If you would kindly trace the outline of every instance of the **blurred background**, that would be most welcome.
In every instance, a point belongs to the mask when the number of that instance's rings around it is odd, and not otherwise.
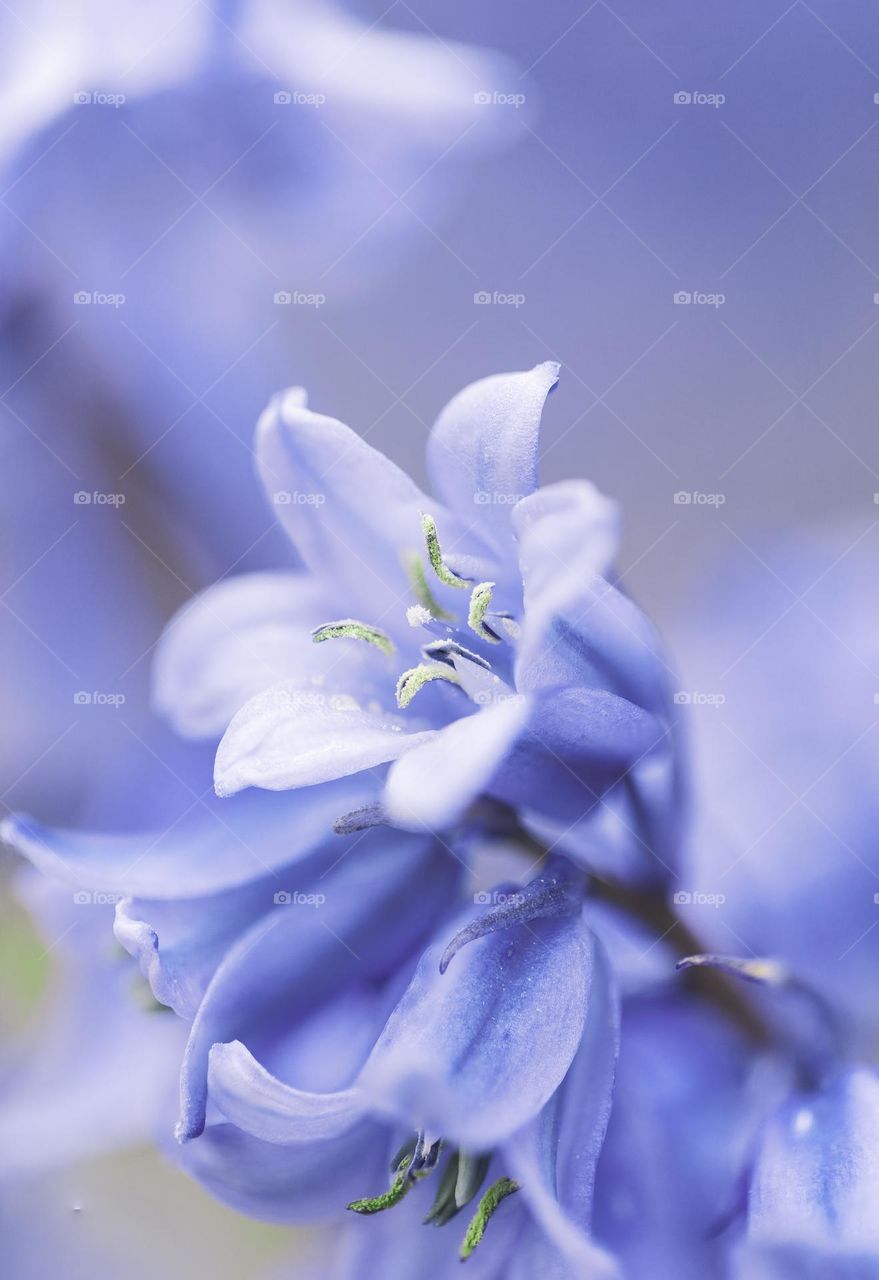
[[[0,10],[0,532],[0,708],[0,793],[4,807],[68,826],[138,827],[178,808],[189,765],[149,710],[150,653],[165,619],[193,592],[224,575],[291,562],[252,472],[255,417],[277,388],[302,383],[314,406],[347,422],[424,482],[425,435],[442,404],[473,378],[557,358],[564,372],[544,418],[543,479],[585,474],[621,502],[625,519],[624,580],[684,655],[731,579],[766,573],[763,548],[808,524],[846,524],[840,557],[873,533],[879,498],[875,373],[879,335],[879,20],[869,0],[667,0],[558,0],[550,6],[508,0],[453,7],[430,0],[251,0],[157,0],[147,8],[118,0],[7,0]],[[78,1070],[70,1012],[86,987],[119,982],[114,959],[84,937],[108,938],[107,903],[76,914],[45,903],[9,861],[2,907],[0,1134],[11,1154],[0,1213],[17,1222],[19,1274],[48,1274],[42,1225],[56,1219],[67,1263],[101,1275],[91,1255],[174,1279],[208,1264],[216,1277],[267,1274],[292,1237],[227,1213],[150,1149],[173,1078],[160,1062],[139,1064],[137,1098],[104,1100]],[[745,653],[786,609],[784,592],[738,638]],[[47,1100],[71,1117],[69,1142],[50,1138]],[[121,1108],[130,1124],[100,1126],[101,1107]],[[92,1016],[113,1023],[109,997]]]

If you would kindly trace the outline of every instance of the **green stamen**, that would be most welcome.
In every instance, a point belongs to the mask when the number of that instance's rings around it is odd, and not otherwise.
[[[363,1215],[370,1215],[391,1208],[402,1200],[420,1178],[425,1176],[432,1170],[428,1169],[410,1174],[409,1169],[412,1157],[408,1156],[401,1162],[390,1188],[379,1196],[357,1200],[347,1205],[348,1209]]]
[[[373,645],[389,656],[393,655],[395,647],[390,637],[378,628],[354,619],[343,619],[323,624],[312,632],[313,643],[317,643],[336,638],[354,638]]]
[[[483,1196],[467,1230],[459,1251],[459,1255],[462,1261],[468,1259],[482,1240],[489,1220],[503,1200],[508,1196],[519,1190],[519,1185],[507,1177],[502,1177],[489,1188]]]
[[[491,1160],[491,1153],[474,1155],[461,1151],[459,1155],[459,1163],[455,1191],[455,1202],[458,1208],[463,1208],[474,1199],[485,1179]]]
[[[466,589],[470,585],[467,580],[461,578],[448,569],[443,560],[437,532],[436,524],[432,516],[423,513],[422,518],[422,527],[425,537],[429,559],[434,571],[441,582],[448,586],[462,589]]]
[[[424,685],[431,681],[440,679],[455,685],[460,685],[460,680],[454,669],[445,664],[435,663],[421,664],[404,672],[399,678],[396,688],[396,699],[399,709],[405,709]]]
[[[473,589],[470,600],[468,616],[468,625],[481,638],[491,643],[501,643],[500,638],[493,633],[484,623],[484,619],[492,599],[495,584],[491,582],[483,582]]]
[[[428,610],[434,618],[443,621],[454,621],[454,616],[444,609],[435,598],[430,590],[422,560],[418,552],[412,551],[406,558],[405,565],[412,590],[419,604]]]
[[[447,1163],[441,1179],[433,1205],[423,1221],[425,1225],[433,1222],[437,1226],[444,1226],[458,1211],[458,1207],[455,1202],[455,1189],[458,1176],[459,1160],[458,1152],[454,1152]]]

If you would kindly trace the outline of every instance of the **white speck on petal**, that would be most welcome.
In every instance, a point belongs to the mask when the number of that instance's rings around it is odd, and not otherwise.
[[[407,620],[410,626],[414,628],[428,623],[433,619],[429,609],[421,605],[413,605],[407,608],[406,613]]]
[[[810,1132],[814,1123],[814,1115],[812,1111],[807,1108],[802,1108],[795,1116],[793,1125],[794,1133],[798,1136],[803,1136]]]

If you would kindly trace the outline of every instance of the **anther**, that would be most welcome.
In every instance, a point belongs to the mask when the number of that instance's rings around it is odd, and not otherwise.
[[[483,582],[474,587],[470,599],[468,615],[468,625],[480,638],[491,643],[500,643],[501,639],[485,624],[485,617],[491,603],[494,588],[496,584],[491,582]]]
[[[468,1259],[482,1240],[489,1221],[503,1200],[519,1190],[519,1185],[507,1177],[502,1177],[487,1190],[480,1201],[476,1212],[470,1223],[459,1251],[459,1255],[462,1261]]]
[[[436,524],[432,516],[423,513],[421,520],[430,562],[437,577],[447,586],[462,589],[468,588],[471,583],[452,572],[444,563],[438,538]]]
[[[442,680],[460,687],[460,681],[454,669],[442,663],[420,664],[406,671],[400,676],[396,688],[396,699],[399,709],[405,709],[425,684],[435,680]]]
[[[312,632],[313,643],[318,643],[335,638],[351,638],[361,640],[378,648],[390,657],[394,654],[395,647],[390,637],[378,628],[354,619],[344,619],[323,624]]]

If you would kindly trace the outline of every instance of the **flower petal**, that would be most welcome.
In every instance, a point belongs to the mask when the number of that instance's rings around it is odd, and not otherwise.
[[[430,738],[429,732],[407,732],[402,718],[363,711],[353,698],[325,694],[289,680],[266,689],[252,699],[235,715],[218,748],[215,766],[215,786],[218,796],[229,796],[250,785],[275,790],[305,787],[365,770],[395,758]]]
[[[556,686],[594,686],[606,689],[653,712],[668,714],[671,700],[670,677],[655,630],[640,609],[600,573],[607,536],[603,518],[596,519],[595,504],[590,485],[580,490],[579,499],[542,512],[535,517],[535,509],[523,503],[513,515],[520,541],[520,557],[525,599],[525,619],[516,666],[516,685],[522,692]]]
[[[611,1116],[595,1183],[594,1233],[598,1240],[620,1258],[626,1275],[696,1276],[725,1275],[727,1244],[716,1232],[736,1208],[743,1173],[758,1128],[786,1080],[778,1077],[773,1063],[755,1056],[753,1048],[731,1022],[700,1000],[675,994],[632,998],[623,1008],[621,1047]]]
[[[751,1182],[748,1219],[748,1243],[760,1247],[790,1249],[800,1255],[801,1266],[807,1257],[821,1256],[827,1275],[837,1274],[835,1267],[850,1262],[879,1258],[879,1220],[876,1213],[879,1179],[879,1076],[867,1069],[852,1069],[839,1075],[819,1090],[796,1094],[769,1121],[762,1136]]]
[[[540,420],[546,398],[558,380],[559,364],[547,361],[528,371],[488,376],[464,388],[442,410],[432,430],[427,449],[428,467],[435,492],[461,521],[465,528],[477,530],[498,553],[514,555],[510,513],[516,501],[532,493],[537,486],[537,455]]]
[[[505,1145],[503,1156],[511,1174],[521,1185],[523,1195],[546,1237],[582,1275],[615,1275],[615,1265],[591,1239],[592,1203],[596,1170],[610,1114],[619,1037],[618,1001],[607,957],[600,943],[595,949],[595,963],[588,1015],[579,1049],[563,1082],[538,1117]]]
[[[262,1066],[239,1040],[224,1044],[215,1044],[210,1052],[209,1075],[209,1091],[212,1100],[227,1119],[248,1133],[267,1142],[289,1145],[334,1138],[346,1132],[367,1114],[363,1095],[356,1089],[341,1090],[331,1093],[308,1092],[284,1083]]]
[[[422,735],[422,744],[397,760],[388,773],[383,801],[388,820],[401,828],[411,830],[442,830],[457,820],[486,786],[511,748],[528,718],[529,700],[510,695],[482,711],[455,721],[438,732]]]
[[[339,1213],[349,1201],[362,1194],[363,1187],[387,1178],[387,1152],[386,1129],[369,1120],[336,1137],[291,1147],[264,1142],[227,1123],[209,1125],[198,1140],[176,1148],[172,1157],[221,1201],[249,1217],[287,1224],[310,1224],[338,1220]]]
[[[273,1041],[280,1028],[293,1028],[300,1019],[356,981],[387,976],[425,938],[458,878],[460,868],[442,849],[431,841],[378,830],[359,837],[351,853],[338,859],[335,867],[315,886],[326,901],[300,903],[292,896],[276,905],[234,943],[215,972],[193,1024],[181,1074],[181,1121],[177,1131],[182,1142],[197,1136],[204,1127],[210,1047],[215,1044],[241,1038],[252,1050],[257,1032]],[[422,891],[425,883],[432,885],[430,894]]]
[[[444,975],[438,967],[444,946],[456,931],[454,926],[424,954],[412,981],[386,1026],[358,1081],[377,1107],[419,1129],[459,1142],[471,1150],[490,1149],[538,1113],[564,1077],[577,1049],[588,1012],[595,961],[594,941],[581,917],[539,921],[481,938],[462,950]],[[470,915],[457,922],[463,928]]]
[[[295,863],[309,856],[318,844],[329,837],[335,817],[367,803],[375,797],[376,781],[368,778],[329,784],[289,796],[255,792],[221,802],[210,795],[192,806],[191,812],[170,827],[128,834],[113,834],[46,827],[26,815],[11,816],[0,825],[1,838],[45,873],[82,891],[98,890],[153,899],[197,898],[246,884],[272,870]]]
[[[153,670],[153,707],[182,735],[192,737],[219,737],[237,710],[258,691],[293,675],[308,676],[319,673],[327,667],[327,652],[311,642],[311,630],[332,615],[332,608],[316,579],[303,572],[266,572],[238,576],[218,583],[184,605],[167,626],[156,648]]]
[[[386,627],[392,614],[399,613],[402,618],[406,604],[414,602],[404,563],[406,552],[422,550],[421,513],[430,509],[427,499],[403,471],[341,422],[308,410],[303,389],[295,387],[274,397],[258,422],[256,443],[260,476],[281,521],[306,565],[319,581],[331,580],[343,613]]]

